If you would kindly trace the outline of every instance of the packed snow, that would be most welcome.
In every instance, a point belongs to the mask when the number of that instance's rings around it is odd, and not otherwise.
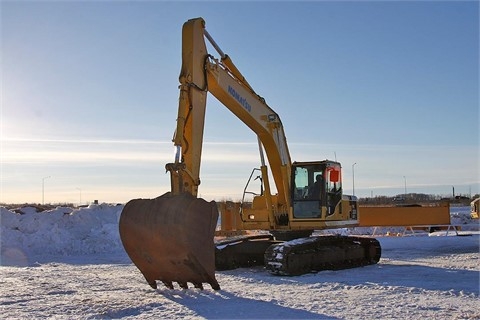
[[[151,289],[124,251],[118,233],[118,220],[123,206],[102,204],[76,209],[61,207],[49,211],[37,212],[37,208],[25,207],[15,211],[0,207],[1,221],[0,312],[2,318],[115,319],[121,318],[184,319],[390,319],[480,319],[479,282],[479,234],[478,221],[469,218],[469,207],[451,207],[452,224],[463,227],[458,236],[444,236],[446,232],[425,233],[400,237],[383,236],[387,233],[397,234],[395,227],[375,231],[382,246],[382,258],[378,264],[354,269],[321,272],[292,277],[270,275],[262,267],[246,268],[215,273],[222,290],[214,291],[207,284],[205,289]],[[372,233],[369,228],[339,231],[343,233]]]

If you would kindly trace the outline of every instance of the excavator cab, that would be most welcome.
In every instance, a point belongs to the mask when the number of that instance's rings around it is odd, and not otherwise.
[[[324,218],[333,214],[342,197],[341,168],[340,163],[327,160],[318,162],[294,162],[292,165],[292,189],[293,217],[301,219]]]

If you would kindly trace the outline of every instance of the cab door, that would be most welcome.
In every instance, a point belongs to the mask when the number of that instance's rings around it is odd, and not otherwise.
[[[292,167],[292,189],[293,217],[296,219],[322,219],[322,207],[325,207],[326,200],[325,170],[325,166],[319,163],[299,164]]]

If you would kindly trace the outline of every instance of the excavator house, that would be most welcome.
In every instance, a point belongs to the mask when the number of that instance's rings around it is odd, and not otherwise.
[[[256,93],[228,56],[218,46],[205,28],[205,22],[201,17],[185,22],[182,31],[182,63],[180,77],[180,94],[175,134],[173,140],[176,150],[174,162],[166,164],[166,169],[170,174],[171,190],[155,199],[133,199],[125,205],[120,218],[119,229],[122,242],[127,253],[152,288],[157,288],[157,280],[171,289],[176,281],[181,288],[188,288],[188,283],[192,283],[196,288],[203,288],[203,283],[207,283],[215,290],[220,289],[214,271],[263,264],[272,274],[297,275],[324,270],[352,268],[376,263],[380,260],[381,249],[378,241],[372,238],[339,236],[311,236],[314,230],[351,227],[358,226],[358,209],[356,197],[342,194],[341,164],[331,160],[292,162],[290,156],[285,134],[279,115],[266,104],[265,99]],[[241,222],[237,229],[244,230],[262,230],[264,233],[231,237],[215,242],[214,238],[219,214],[215,201],[208,202],[197,197],[200,183],[200,171],[207,92],[211,94],[257,135],[260,168],[252,170],[249,183],[256,171],[261,180],[261,189],[248,206],[243,204],[238,212],[234,213]],[[206,39],[218,54],[218,59],[207,52]],[[272,192],[272,182],[276,193]]]

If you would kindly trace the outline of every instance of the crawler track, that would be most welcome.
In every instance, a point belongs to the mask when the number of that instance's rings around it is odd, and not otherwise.
[[[245,267],[264,265],[264,255],[268,247],[269,247],[273,244],[279,243],[279,241],[275,241],[271,235],[257,235],[255,236],[243,236],[233,237],[226,240],[219,241],[215,243],[216,247],[215,252],[215,264],[216,270],[228,270]]]
[[[297,275],[324,270],[334,270],[352,268],[368,265],[375,264],[379,261],[381,254],[381,248],[379,243],[376,239],[359,237],[335,236],[315,236],[317,237],[302,238],[274,245],[268,248],[265,253],[265,266],[272,274],[287,275]]]

